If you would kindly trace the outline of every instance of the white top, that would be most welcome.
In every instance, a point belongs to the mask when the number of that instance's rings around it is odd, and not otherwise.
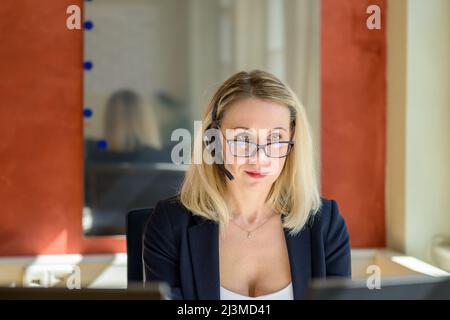
[[[221,286],[220,289],[220,299],[223,300],[293,300],[293,292],[292,281],[286,287],[275,292],[264,295],[253,297],[242,295],[229,290]]]

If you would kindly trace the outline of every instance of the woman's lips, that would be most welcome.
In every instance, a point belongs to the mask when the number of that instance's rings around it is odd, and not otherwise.
[[[245,171],[248,175],[254,178],[262,178],[268,175],[268,173],[257,171]]]

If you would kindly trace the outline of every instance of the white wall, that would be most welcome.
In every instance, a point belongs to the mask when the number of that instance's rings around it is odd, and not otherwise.
[[[419,0],[410,0],[408,4],[407,68],[408,72],[407,77],[406,158],[406,214],[406,250],[407,254],[428,260],[428,248],[433,237],[440,234],[450,235],[450,1],[444,0],[423,1]]]
[[[432,242],[438,236],[450,237],[450,1],[446,0],[423,1],[419,0],[389,0],[388,7],[388,142],[387,167],[387,232],[388,246],[395,249],[429,262],[434,262],[430,254]]]

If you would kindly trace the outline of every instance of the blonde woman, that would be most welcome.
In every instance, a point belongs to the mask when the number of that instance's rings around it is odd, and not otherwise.
[[[320,198],[316,174],[311,133],[304,109],[291,89],[271,74],[257,70],[249,73],[240,71],[224,82],[212,97],[203,119],[200,151],[223,161],[191,163],[179,195],[158,202],[148,222],[144,236],[144,260],[146,281],[163,281],[171,285],[171,299],[303,299],[310,278],[336,276],[349,277],[351,273],[349,237],[346,226],[335,201]],[[213,149],[212,139],[206,132],[215,129],[221,133]]]

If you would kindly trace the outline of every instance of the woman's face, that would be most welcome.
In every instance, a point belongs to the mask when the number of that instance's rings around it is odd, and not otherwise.
[[[289,141],[291,136],[290,127],[290,113],[288,107],[284,105],[269,101],[251,97],[236,102],[229,106],[224,115],[221,126],[225,148],[225,166],[231,172],[235,179],[235,183],[244,187],[260,188],[264,189],[271,186],[279,176],[286,160],[286,157],[276,157],[283,155],[288,148],[288,144],[274,144],[265,150],[269,153],[269,157],[262,148],[249,157],[236,157],[235,155],[249,154],[251,150],[255,147],[244,142],[246,141],[261,144],[280,141]],[[234,142],[226,142],[231,139]]]

